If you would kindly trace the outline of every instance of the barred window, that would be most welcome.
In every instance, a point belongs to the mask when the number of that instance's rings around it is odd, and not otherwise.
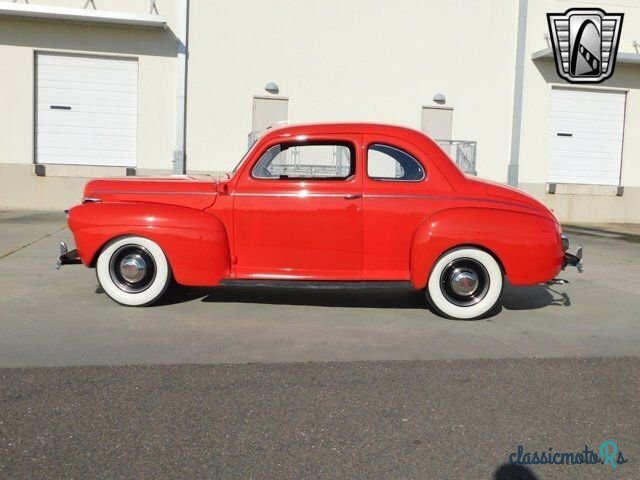
[[[347,144],[329,144],[320,143],[316,144],[279,144],[272,147],[265,152],[255,166],[252,173],[254,178],[267,179],[345,179],[354,174],[355,170],[354,157],[354,150],[352,146]]]

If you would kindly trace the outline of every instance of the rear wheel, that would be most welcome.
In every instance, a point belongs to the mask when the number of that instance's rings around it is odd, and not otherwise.
[[[96,270],[98,280],[105,293],[115,301],[125,306],[144,306],[152,304],[163,295],[170,283],[171,273],[167,259],[159,245],[147,238],[132,236],[113,240],[106,246],[100,254],[97,261]]]
[[[475,319],[491,311],[499,302],[503,287],[503,275],[500,266],[493,256],[482,250],[470,247],[462,247],[450,251],[445,254],[437,261],[429,278],[426,294],[427,299],[434,310],[444,316],[457,319]]]

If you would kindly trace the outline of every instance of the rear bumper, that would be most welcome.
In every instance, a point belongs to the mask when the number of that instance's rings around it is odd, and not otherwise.
[[[572,254],[567,251],[569,247],[569,240],[566,234],[562,233],[561,236],[563,249],[564,251],[563,270],[568,266],[572,266],[577,268],[578,272],[581,273],[584,271],[584,267],[582,263],[583,253],[583,248],[580,244],[577,249],[575,254]]]
[[[80,264],[82,263],[78,253],[77,248],[69,251],[66,244],[62,241],[60,244],[60,255],[56,262],[56,269],[60,269],[62,265]]]

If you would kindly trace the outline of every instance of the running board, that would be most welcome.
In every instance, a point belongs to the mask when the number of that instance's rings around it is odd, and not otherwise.
[[[318,281],[270,279],[224,279],[219,284],[220,286],[231,287],[266,287],[289,288],[318,289],[340,289],[363,290],[375,289],[406,288],[413,288],[411,281]]]

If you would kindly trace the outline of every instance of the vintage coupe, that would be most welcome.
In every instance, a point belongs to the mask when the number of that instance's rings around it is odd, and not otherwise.
[[[340,285],[370,288],[395,282],[424,290],[433,311],[450,318],[471,319],[485,315],[498,305],[505,279],[515,286],[550,282],[568,263],[581,269],[581,247],[575,255],[567,253],[568,240],[551,211],[533,198],[517,190],[464,175],[434,141],[417,131],[397,126],[357,123],[281,126],[267,131],[226,178],[183,176],[160,178],[135,177],[93,180],[87,183],[82,204],[69,209],[68,222],[78,248],[69,252],[63,243],[58,264],[80,263],[96,269],[99,284],[113,300],[127,306],[144,306],[159,300],[172,280],[184,286],[250,285],[263,284],[311,286]]]

